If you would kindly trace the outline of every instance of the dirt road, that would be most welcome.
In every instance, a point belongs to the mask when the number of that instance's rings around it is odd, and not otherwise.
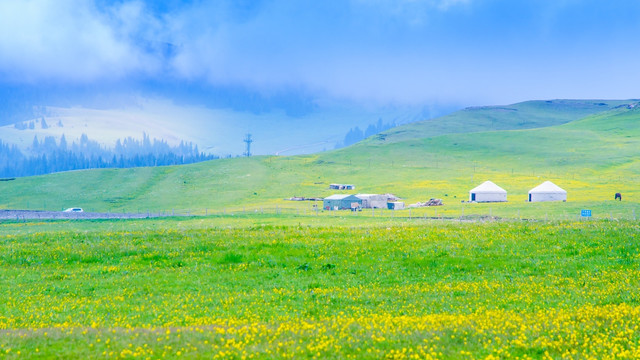
[[[107,213],[85,212],[40,211],[29,210],[0,210],[0,220],[13,220],[48,219],[135,219],[168,216],[155,213],[144,213],[140,214],[136,213]]]

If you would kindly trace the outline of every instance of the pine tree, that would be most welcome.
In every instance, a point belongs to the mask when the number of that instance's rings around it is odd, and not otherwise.
[[[39,150],[40,144],[38,140],[37,135],[35,135],[32,144],[32,151],[34,151],[35,152]]]

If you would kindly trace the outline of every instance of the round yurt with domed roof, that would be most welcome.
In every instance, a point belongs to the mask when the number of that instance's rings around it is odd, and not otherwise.
[[[529,191],[528,196],[528,201],[531,202],[558,201],[567,201],[567,193],[566,191],[550,181],[546,181],[541,184],[535,187]]]
[[[490,181],[485,181],[485,182],[474,188],[470,192],[469,202],[507,202],[507,191],[494,183]]]

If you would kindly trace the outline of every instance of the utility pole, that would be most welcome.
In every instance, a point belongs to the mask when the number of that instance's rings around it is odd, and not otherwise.
[[[248,133],[243,141],[246,143],[246,151],[244,154],[245,156],[250,157],[251,155],[250,147],[251,149],[251,143],[253,142],[252,137],[253,136],[249,133]]]

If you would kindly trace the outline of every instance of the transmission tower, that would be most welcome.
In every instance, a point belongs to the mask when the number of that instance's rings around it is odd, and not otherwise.
[[[243,141],[246,143],[246,151],[244,154],[245,156],[250,157],[251,155],[251,143],[253,142],[252,137],[253,136],[249,133],[248,133]]]

